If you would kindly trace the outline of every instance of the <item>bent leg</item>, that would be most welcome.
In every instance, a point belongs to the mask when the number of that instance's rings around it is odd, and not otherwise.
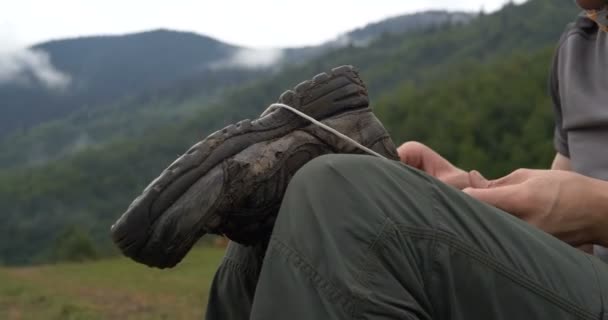
[[[576,319],[602,319],[604,294],[608,281],[608,269],[596,259],[499,210],[479,202],[418,171],[397,163],[365,156],[333,155],[315,159],[298,171],[287,190],[263,264],[252,307],[251,319]]]
[[[210,292],[209,297],[206,314],[206,320],[245,320],[249,319],[251,308],[263,258],[266,247],[266,243],[251,247],[247,247],[230,241],[225,255],[215,275]]]

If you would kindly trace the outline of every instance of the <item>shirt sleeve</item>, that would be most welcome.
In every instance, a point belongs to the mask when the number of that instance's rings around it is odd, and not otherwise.
[[[558,77],[559,63],[559,56],[560,46],[557,50],[553,59],[549,82],[550,90],[550,94],[553,102],[554,110],[555,127],[554,134],[554,146],[557,152],[569,158],[570,156],[567,130],[564,129],[563,125],[563,121],[561,100],[559,92],[559,81]]]

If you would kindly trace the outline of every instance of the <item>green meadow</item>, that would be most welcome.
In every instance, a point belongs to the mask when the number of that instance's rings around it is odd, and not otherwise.
[[[17,320],[44,319],[203,319],[209,288],[215,271],[223,254],[223,248],[199,247],[194,249],[180,265],[173,269],[167,270],[152,269],[124,258],[119,258],[83,263],[66,263],[32,267],[10,268],[0,268],[0,319]]]

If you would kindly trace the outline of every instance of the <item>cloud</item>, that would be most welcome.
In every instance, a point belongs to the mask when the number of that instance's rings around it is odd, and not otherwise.
[[[228,59],[220,61],[211,66],[215,69],[230,68],[244,68],[251,69],[272,67],[282,60],[284,56],[284,49],[253,49],[245,48],[235,51]]]
[[[31,85],[31,80],[34,79],[48,89],[61,91],[66,89],[69,85],[71,81],[71,77],[67,74],[57,69],[53,66],[47,53],[41,50],[29,49],[13,49],[6,51],[0,51],[0,85],[6,84]]]

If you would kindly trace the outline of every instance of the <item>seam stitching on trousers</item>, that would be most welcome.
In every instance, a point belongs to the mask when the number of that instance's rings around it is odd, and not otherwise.
[[[463,253],[473,259],[494,270],[513,282],[530,290],[539,296],[551,302],[566,312],[582,318],[594,319],[598,316],[576,304],[570,302],[565,298],[556,294],[551,291],[546,289],[531,279],[527,278],[523,275],[512,270],[496,260],[488,257],[483,253],[476,250],[472,249],[466,244],[452,235],[442,232],[438,233],[431,230],[422,230],[408,226],[400,225],[398,227],[413,237],[430,240],[436,238],[440,241],[442,240],[451,247]]]
[[[603,289],[601,285],[600,284],[600,279],[598,271],[595,264],[589,255],[585,255],[586,258],[592,266],[596,280],[598,290],[600,297],[601,307],[601,311],[602,319],[605,319],[605,313],[604,294]]]
[[[222,264],[229,269],[233,271],[236,271],[244,273],[249,275],[256,276],[259,272],[240,263],[239,263],[233,259],[228,257],[224,257]]]
[[[436,183],[429,178],[430,189],[431,189],[430,195],[433,200],[430,205],[432,209],[431,211],[434,216],[434,220],[432,220],[436,223],[432,225],[433,229],[431,233],[431,241],[430,252],[431,256],[429,266],[430,269],[425,271],[424,280],[425,287],[429,284],[432,282],[432,276],[437,273],[434,268],[435,263],[437,263],[439,255],[439,243],[437,235],[442,218],[438,211],[440,211],[439,204],[440,203],[439,191]],[[430,313],[433,318],[437,318],[435,310],[438,310],[437,306],[432,303],[433,299],[429,299],[429,303],[431,307]],[[428,292],[426,289],[426,287],[424,292]]]
[[[429,278],[424,275],[427,270],[425,270],[418,265],[417,267],[420,271],[422,275],[422,291],[424,292],[426,300],[422,302],[416,299],[416,301],[423,311],[427,313],[424,317],[420,316],[421,320],[422,318],[426,319],[428,314],[428,318],[433,319],[437,319],[434,314],[434,307],[431,300],[428,296],[426,285],[427,285],[427,278]],[[387,243],[384,243],[388,240],[399,241],[394,238],[404,235],[400,231],[399,226],[401,226],[392,220],[393,219],[388,218],[391,222],[391,233],[384,232],[384,233],[380,240],[385,247],[389,247]],[[423,239],[426,240],[431,240],[431,248],[433,248],[433,245],[437,243],[436,238],[431,236],[429,239]],[[415,264],[418,261],[414,261]]]
[[[361,264],[356,268],[360,271],[355,274],[355,278],[365,287],[369,287],[371,279],[372,273],[371,271],[374,260],[372,259],[374,254],[377,255],[376,248],[378,244],[382,242],[384,238],[386,238],[385,234],[387,230],[390,226],[392,230],[396,230],[395,225],[389,217],[385,217],[384,221],[381,226],[380,230],[374,239],[366,249],[366,252]]]
[[[277,238],[273,237],[269,245],[269,249],[273,249],[280,254],[280,256],[304,273],[313,284],[316,289],[331,301],[338,303],[347,314],[353,319],[363,319],[361,316],[355,316],[359,313],[356,305],[353,301],[357,300],[363,300],[345,290],[341,290],[337,285],[326,279],[318,273],[310,263],[303,258],[301,254],[281,241]]]

